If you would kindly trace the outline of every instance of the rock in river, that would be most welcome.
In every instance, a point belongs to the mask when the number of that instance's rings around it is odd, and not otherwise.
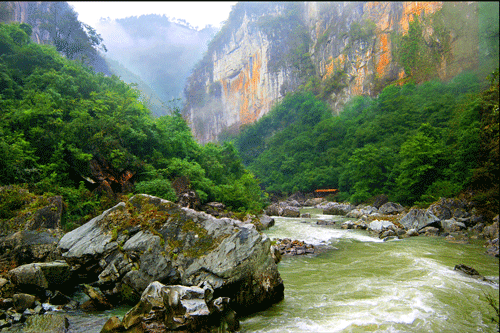
[[[125,300],[136,302],[149,284],[154,281],[169,285],[179,284],[187,286],[194,286],[207,281],[219,297],[230,297],[232,308],[239,314],[252,313],[283,299],[284,286],[276,265],[270,253],[270,241],[268,237],[258,232],[254,225],[227,218],[218,219],[208,214],[179,206],[172,202],[148,195],[139,194],[111,208],[82,226],[66,234],[60,241],[58,245],[65,259],[79,279],[79,283],[85,282],[92,283],[100,288],[109,300]]]

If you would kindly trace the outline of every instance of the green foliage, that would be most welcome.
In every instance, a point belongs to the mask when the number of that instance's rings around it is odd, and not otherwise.
[[[374,36],[374,33],[376,28],[376,24],[372,21],[368,19],[366,19],[360,22],[353,22],[350,27],[348,35],[352,44],[353,41],[360,41],[367,42],[370,38]]]
[[[175,202],[177,199],[175,191],[172,187],[169,181],[166,179],[155,178],[155,179],[148,181],[143,181],[136,183],[135,188],[138,193],[149,194],[155,196]]]
[[[420,85],[409,83],[402,86],[388,86],[375,98],[359,96],[350,100],[338,117],[332,117],[330,109],[311,93],[302,92],[288,95],[266,115],[254,124],[244,127],[235,142],[244,162],[262,183],[268,192],[290,193],[298,190],[311,191],[320,188],[337,188],[341,191],[336,198],[358,203],[383,193],[403,203],[425,205],[442,196],[450,197],[466,191],[475,182],[499,184],[494,172],[498,156],[498,101],[494,84],[488,92],[479,93],[481,84],[476,75],[464,73],[447,82],[430,81]],[[490,205],[498,199],[483,193],[480,199]],[[478,156],[484,156],[484,164],[480,163]]]
[[[401,162],[399,166],[399,175],[396,181],[399,191],[399,201],[407,203],[412,203],[418,198],[422,196],[432,183],[440,178],[444,166],[446,166],[443,143],[441,136],[436,128],[427,123],[423,123],[419,128],[416,134],[404,142],[401,146],[399,154]]]
[[[479,148],[476,154],[477,163],[469,182],[469,185],[473,190],[478,192],[472,197],[478,204],[478,208],[482,213],[491,218],[496,214],[500,203],[499,196],[500,171],[499,168],[500,161],[499,152],[500,143],[499,116],[499,71],[498,68],[489,76],[490,83],[490,87],[480,95],[479,109],[480,119],[479,139],[480,141]]]
[[[170,110],[171,115],[154,118],[141,100],[138,91],[114,76],[108,77],[96,73],[78,61],[72,61],[60,55],[54,47],[31,43],[25,31],[27,27],[17,24],[0,24],[1,48],[0,61],[0,105],[2,109],[0,116],[0,185],[27,183],[30,189],[37,193],[47,192],[63,195],[68,206],[64,220],[68,229],[117,202],[117,197],[100,196],[90,191],[91,187],[89,180],[98,181],[95,171],[91,167],[92,162],[99,161],[111,176],[117,178],[126,173],[134,175],[131,181],[137,184],[135,191],[144,192],[173,200],[177,199],[169,183],[179,177],[185,177],[189,180],[191,188],[199,193],[202,200],[219,200],[236,210],[254,210],[262,206],[263,197],[255,179],[246,172],[235,148],[230,144],[200,146],[193,137],[190,129],[177,108]],[[235,191],[227,190],[232,185]]]
[[[451,39],[449,29],[445,28],[447,26],[444,21],[443,13],[439,12],[431,17],[420,18],[416,15],[413,16],[413,20],[409,22],[408,32],[404,35],[398,34],[393,34],[391,38],[395,46],[393,49],[395,58],[405,70],[406,75],[412,78],[417,82],[423,82],[436,76],[438,66],[441,62],[443,57],[449,59],[451,52]],[[424,37],[424,27],[431,26],[433,33]]]
[[[0,219],[9,219],[17,215],[18,210],[30,202],[33,196],[27,190],[20,186],[16,185],[8,187],[0,187]]]

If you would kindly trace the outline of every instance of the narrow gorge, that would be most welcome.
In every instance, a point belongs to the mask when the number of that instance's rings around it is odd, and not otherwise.
[[[388,84],[397,83],[401,84],[411,79],[418,83],[434,78],[449,79],[465,70],[478,70],[479,62],[486,67],[485,59],[490,51],[487,45],[481,45],[479,18],[481,14],[480,4],[473,2],[448,3],[444,2],[322,2],[287,3],[283,2],[255,3],[242,2],[235,5],[225,25],[210,43],[207,53],[194,69],[185,88],[187,104],[183,112],[199,142],[208,142],[223,139],[227,134],[236,133],[240,126],[254,122],[264,115],[289,92],[306,89],[328,102],[335,113],[339,113],[347,100],[356,95],[376,95]]]

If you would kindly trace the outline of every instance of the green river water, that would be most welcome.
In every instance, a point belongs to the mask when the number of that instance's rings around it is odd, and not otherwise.
[[[484,254],[485,249],[478,244],[457,244],[448,242],[443,238],[423,236],[385,242],[370,236],[366,231],[341,229],[337,226],[320,226],[315,223],[318,219],[339,221],[338,226],[344,219],[334,216],[319,215],[320,209],[304,209],[300,211],[312,213],[312,219],[275,217],[276,225],[265,232],[271,238],[288,238],[302,240],[316,245],[331,244],[335,249],[316,255],[285,257],[278,265],[285,287],[285,299],[272,307],[242,320],[242,332],[497,332],[497,324],[491,320],[496,314],[485,298],[491,295],[498,305],[499,259]],[[453,269],[459,263],[474,267],[479,273],[495,282],[488,283],[465,276]]]

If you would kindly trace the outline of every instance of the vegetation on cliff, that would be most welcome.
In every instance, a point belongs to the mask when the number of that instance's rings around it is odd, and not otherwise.
[[[390,195],[393,200],[408,204],[433,202],[442,196],[447,197],[466,192],[474,195],[474,199],[492,209],[498,202],[498,175],[498,141],[498,70],[490,76],[491,83],[489,88],[481,92],[481,82],[473,73],[464,73],[447,82],[432,81],[419,85],[409,83],[402,86],[392,85],[385,88],[377,98],[359,96],[349,102],[339,116],[333,117],[328,107],[311,93],[303,92],[290,94],[268,114],[254,124],[246,126],[234,141],[244,161],[260,180],[268,191],[277,192],[313,191],[318,188],[340,188],[341,198],[356,202],[361,202],[373,196],[384,193]]]
[[[72,61],[59,54],[53,46],[32,44],[29,34],[30,27],[25,24],[0,24],[0,134],[0,185],[21,184],[35,192],[50,192],[63,195],[68,206],[66,221],[75,222],[93,215],[110,205],[114,194],[132,192],[131,184],[136,183],[141,191],[176,199],[168,183],[180,177],[188,178],[188,186],[197,192],[202,202],[219,200],[234,210],[259,210],[262,206],[262,195],[255,179],[243,166],[232,144],[199,146],[194,139],[188,126],[177,109],[172,110],[172,115],[154,118],[141,101],[138,91],[115,77],[105,77],[102,73],[97,74],[80,61]],[[107,182],[109,187],[99,187],[102,196],[92,189]]]

